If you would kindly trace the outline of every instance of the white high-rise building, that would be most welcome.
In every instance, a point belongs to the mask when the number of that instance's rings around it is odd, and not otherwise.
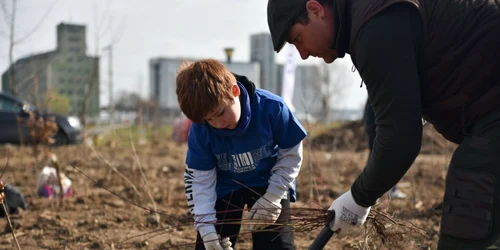
[[[150,88],[149,98],[158,102],[160,108],[169,111],[172,115],[180,114],[180,108],[178,104],[176,92],[176,79],[177,73],[183,60],[196,61],[199,59],[179,58],[154,58],[149,60],[149,76]],[[260,65],[257,63],[235,62],[222,62],[230,71],[236,74],[244,75],[256,85],[256,87],[260,87],[260,82],[259,78],[260,74]]]

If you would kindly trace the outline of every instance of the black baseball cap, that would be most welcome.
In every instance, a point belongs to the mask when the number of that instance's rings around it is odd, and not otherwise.
[[[283,48],[286,42],[287,37],[291,27],[295,24],[298,18],[306,8],[306,4],[309,0],[269,0],[268,3],[267,10],[268,24],[270,31],[272,39],[274,49],[277,53]]]

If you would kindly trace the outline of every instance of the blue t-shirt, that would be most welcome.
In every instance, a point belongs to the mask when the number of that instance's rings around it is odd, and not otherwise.
[[[305,130],[285,104],[282,98],[268,91],[256,88],[255,95],[251,101],[251,120],[245,133],[240,136],[222,136],[218,134],[207,124],[192,124],[190,130],[188,138],[188,149],[186,163],[190,168],[198,170],[210,170],[216,167],[217,177],[216,190],[218,199],[243,187],[231,179],[233,179],[249,187],[267,187],[270,176],[270,172],[277,160],[278,148],[286,149],[295,146],[305,138],[306,134]],[[291,201],[295,201],[296,194],[295,187],[290,189]]]

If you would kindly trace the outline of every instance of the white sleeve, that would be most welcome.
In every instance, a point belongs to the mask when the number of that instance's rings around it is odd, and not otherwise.
[[[199,231],[202,236],[210,232],[214,231],[213,222],[217,221],[216,216],[215,203],[217,198],[216,191],[216,169],[206,170],[198,170],[192,169],[187,166],[184,174],[185,186],[185,192],[189,208],[191,213],[194,217],[194,226]]]
[[[278,157],[277,161],[275,165],[271,170],[271,175],[269,181],[269,185],[267,191],[279,197],[285,197],[286,192],[293,187],[293,182],[298,175],[300,170],[303,157],[303,147],[302,141],[293,147],[288,149],[278,149]]]

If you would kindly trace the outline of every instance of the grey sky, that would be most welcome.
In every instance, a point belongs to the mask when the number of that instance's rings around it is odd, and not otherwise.
[[[40,22],[38,29],[24,41],[14,47],[14,59],[55,49],[56,43],[56,25],[61,22],[87,25],[87,54],[95,54],[96,42],[96,26],[100,31],[98,46],[101,59],[101,103],[107,105],[108,55],[101,49],[115,39],[113,63],[115,94],[123,90],[138,92],[143,96],[147,96],[148,82],[147,64],[150,58],[159,56],[172,57],[184,57],[225,59],[223,48],[227,46],[234,47],[233,61],[249,61],[249,36],[254,33],[268,32],[266,12],[267,0],[262,0],[17,0],[16,27],[16,39],[26,36]],[[343,106],[360,108],[366,97],[366,89],[359,89],[359,75],[350,71],[352,64],[348,57],[335,63],[344,80],[350,82]],[[0,69],[2,73],[7,69],[9,42],[7,38],[9,31],[4,14],[0,10]],[[12,0],[0,0],[10,11]],[[277,55],[277,62],[284,62],[285,56],[283,53]],[[321,63],[320,60],[308,59],[305,63]],[[52,5],[49,15],[40,23],[43,16]],[[101,25],[95,25],[94,19],[98,20]]]

